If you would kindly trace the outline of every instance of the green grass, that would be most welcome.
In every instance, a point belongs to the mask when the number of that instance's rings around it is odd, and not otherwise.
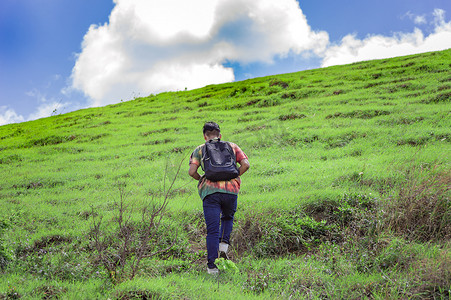
[[[198,90],[163,93],[103,107],[87,109],[29,122],[0,126],[0,226],[0,299],[19,297],[40,299],[44,297],[121,299],[170,298],[202,299],[231,298],[371,299],[424,298],[448,299],[451,287],[451,207],[449,195],[450,177],[449,161],[450,143],[451,50],[443,51],[251,79],[239,82],[207,86]],[[224,140],[236,142],[249,157],[251,169],[244,175],[232,241],[232,257],[241,272],[237,274],[222,273],[219,282],[205,274],[205,226],[195,182],[187,174],[188,158],[195,147],[203,142],[201,127],[209,120],[219,122]],[[138,227],[140,218],[139,209],[146,205],[160,203],[175,176],[175,186],[167,196],[169,202],[157,248],[167,246],[176,237],[176,243],[169,253],[143,260],[134,280],[126,280],[126,276],[112,280],[100,263],[90,235],[94,220],[103,217],[105,221],[116,220],[120,198],[118,187],[126,185],[127,196],[124,202],[134,208],[129,216]]]

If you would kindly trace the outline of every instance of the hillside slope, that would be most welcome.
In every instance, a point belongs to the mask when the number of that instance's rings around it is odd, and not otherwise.
[[[286,297],[355,298],[363,293],[373,299],[394,293],[394,297],[449,296],[451,285],[450,249],[451,215],[449,195],[450,173],[449,164],[450,142],[451,50],[278,75],[225,84],[208,86],[197,90],[163,93],[104,107],[87,109],[24,123],[0,126],[0,195],[2,206],[0,216],[3,238],[0,252],[5,273],[1,280],[0,293],[4,296],[11,292],[12,282],[20,295],[39,297],[43,290],[54,288],[56,294],[71,298],[83,282],[88,282],[83,298],[98,293],[119,298],[137,290],[163,297],[209,298],[209,279],[200,283],[195,278],[204,271],[204,229],[201,203],[194,182],[187,174],[188,158],[194,148],[203,142],[201,130],[204,122],[212,120],[220,123],[223,139],[237,143],[249,157],[252,169],[244,175],[233,239],[233,259],[238,262],[242,273],[224,278],[223,289],[243,296],[270,297],[282,294]],[[143,262],[138,278],[100,291],[97,283],[111,275],[103,272],[89,234],[98,218],[115,219],[121,198],[137,209],[148,202],[161,203],[165,194],[168,200],[167,213],[164,217],[162,247],[175,237],[171,235],[178,230],[177,242],[168,255],[155,257]],[[174,185],[169,195],[165,193],[174,177]],[[139,211],[132,211],[131,217],[139,221]],[[171,281],[181,282],[179,286],[169,288]],[[441,266],[432,270],[429,265]]]

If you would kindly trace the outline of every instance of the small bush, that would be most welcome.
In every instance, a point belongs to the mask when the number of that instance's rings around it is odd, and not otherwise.
[[[255,216],[247,218],[247,222],[235,231],[233,244],[236,246],[238,252],[242,252],[250,250],[258,257],[271,257],[283,255],[290,253],[305,252],[312,246],[316,245],[335,231],[335,225],[327,225],[326,220],[318,221],[300,212],[281,212],[273,214],[271,217],[266,216],[264,220],[259,218],[262,216]]]

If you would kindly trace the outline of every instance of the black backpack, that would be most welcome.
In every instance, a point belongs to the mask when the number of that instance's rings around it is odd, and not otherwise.
[[[225,181],[230,180],[239,176],[239,171],[236,164],[236,157],[230,144],[226,142],[223,142],[219,140],[211,140],[206,142],[202,150],[202,157],[204,168],[206,178],[212,181]]]

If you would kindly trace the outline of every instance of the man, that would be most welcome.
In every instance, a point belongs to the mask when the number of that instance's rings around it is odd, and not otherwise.
[[[249,169],[250,165],[246,155],[236,144],[228,142],[234,153],[236,162],[240,165],[238,169],[239,177],[224,181],[213,181],[206,178],[205,175],[201,176],[198,172],[199,165],[204,169],[204,164],[203,160],[206,144],[199,145],[193,152],[190,158],[189,165],[189,175],[198,181],[198,190],[203,203],[204,216],[207,229],[207,235],[206,239],[208,260],[207,267],[208,274],[218,274],[218,269],[214,262],[218,255],[218,250],[221,257],[227,258],[227,252],[229,244],[230,235],[233,227],[233,221],[237,206],[237,196],[239,192],[241,181],[239,176],[245,173]],[[219,142],[222,136],[218,124],[213,122],[206,122],[203,128],[204,141],[212,143]]]

